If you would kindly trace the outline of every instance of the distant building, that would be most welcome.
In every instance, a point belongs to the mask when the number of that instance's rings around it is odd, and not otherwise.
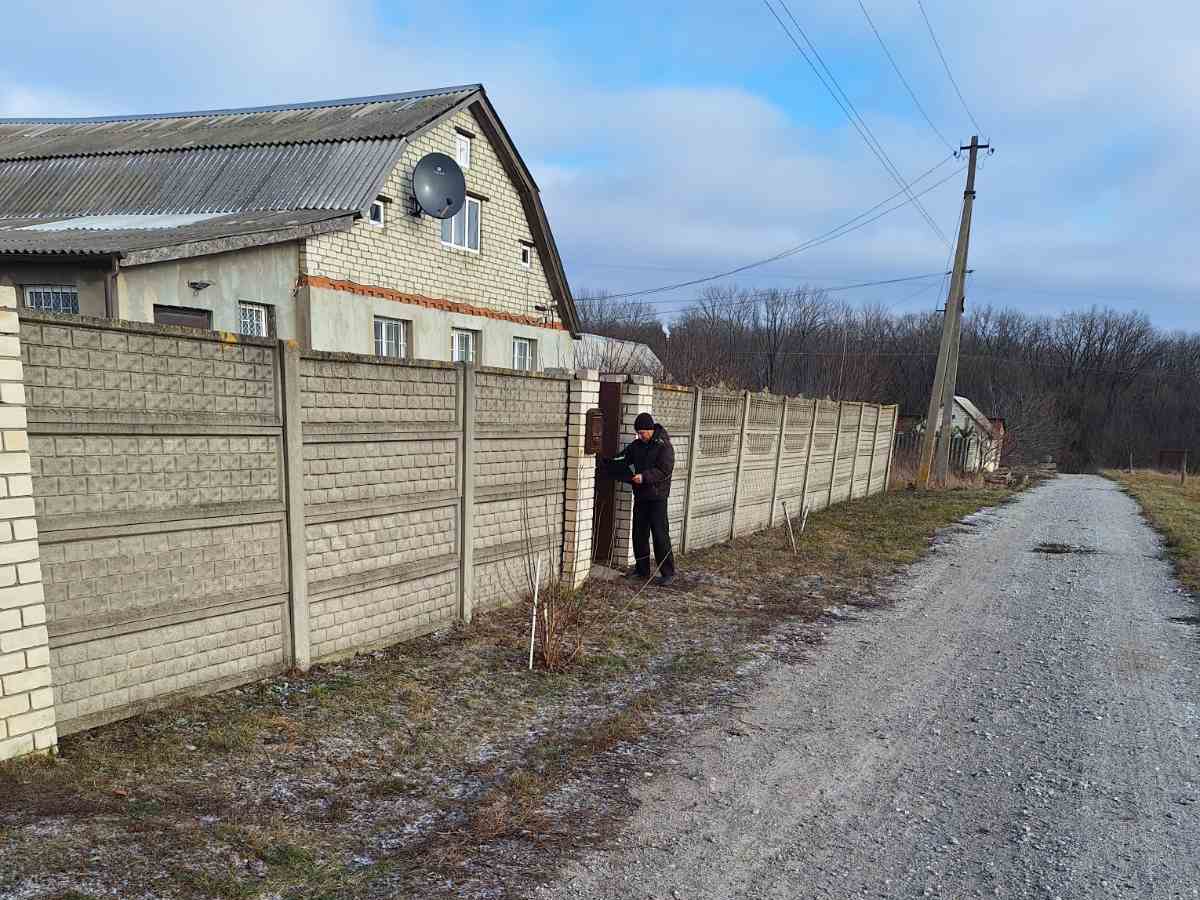
[[[575,368],[595,369],[603,373],[639,374],[662,378],[663,364],[649,346],[644,343],[585,333],[575,345]]]

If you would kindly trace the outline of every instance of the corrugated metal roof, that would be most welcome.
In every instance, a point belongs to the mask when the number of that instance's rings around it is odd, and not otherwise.
[[[222,148],[0,162],[0,217],[61,217],[125,213],[146,214],[223,213],[250,210],[316,209],[365,209],[374,198],[375,190],[401,153],[403,139],[371,140],[332,143]]]
[[[113,229],[79,228],[50,231],[43,230],[46,219],[0,219],[0,254],[112,255],[168,247],[189,243],[261,233],[277,232],[321,222],[343,219],[345,227],[349,227],[354,210],[294,211],[225,215],[187,223],[171,228],[135,228]]]
[[[477,84],[403,93],[252,108],[72,119],[0,119],[0,160],[82,156],[221,147],[351,141],[405,137],[481,89]]]

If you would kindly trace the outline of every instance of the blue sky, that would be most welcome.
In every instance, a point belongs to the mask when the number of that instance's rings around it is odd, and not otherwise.
[[[483,81],[539,182],[573,288],[634,290],[730,268],[799,243],[853,217],[897,190],[760,2],[624,3],[403,3],[209,0],[205,3],[58,0],[55,4],[9,1],[0,46],[0,114],[93,114],[221,107],[368,94]],[[924,2],[971,109],[998,150],[979,174],[968,304],[994,303],[1045,314],[1095,304],[1145,311],[1163,327],[1200,330],[1193,257],[1200,216],[1196,209],[1200,4],[1168,0],[1131,5],[1113,0],[1053,6],[1034,0],[968,3]],[[904,176],[915,177],[947,156],[886,61],[855,0],[808,5],[792,0],[791,10]],[[909,207],[846,237],[738,277],[740,286],[838,285],[941,271],[948,249]],[[972,132],[929,40],[915,0],[863,0],[903,71],[940,130],[956,143]],[[881,302],[903,311],[935,308],[939,289],[908,284],[838,294],[854,302]],[[953,237],[962,187],[961,174],[922,198],[943,232]],[[695,297],[695,288],[654,299]],[[954,170],[947,163],[926,184]]]

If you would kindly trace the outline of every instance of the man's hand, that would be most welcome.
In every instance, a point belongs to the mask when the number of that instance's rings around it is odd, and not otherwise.
[[[636,485],[641,485],[643,482],[643,476],[640,474],[636,474],[631,478],[631,482]]]

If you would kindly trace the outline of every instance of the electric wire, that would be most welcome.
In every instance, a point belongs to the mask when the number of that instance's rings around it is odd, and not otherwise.
[[[925,23],[930,36],[948,77],[960,102],[975,128],[977,134],[983,135],[983,130],[969,107],[949,66],[925,9],[921,0],[917,0],[917,4]]]
[[[678,312],[690,307],[705,303],[738,306],[757,301],[763,297],[780,291],[780,289],[755,289],[728,298],[714,297],[694,297],[682,299],[667,298],[656,300],[641,301],[643,305],[651,306],[670,305],[682,305],[680,310],[665,310],[669,312]],[[815,286],[809,289],[814,293],[837,293],[879,286],[885,286],[935,278],[942,280],[945,276],[944,272],[929,273],[826,287]],[[929,285],[924,285],[921,290],[928,290]]]
[[[909,186],[840,85],[809,38],[792,13],[784,0],[777,0],[829,77],[828,81],[768,0],[762,0],[793,45],[878,160],[898,184],[907,192]],[[913,196],[912,202],[934,232],[944,243],[950,242],[944,233],[917,199]]]
[[[913,89],[905,77],[875,24],[862,0],[858,0],[860,8],[870,27],[897,76],[907,91],[915,106],[938,139],[953,152],[957,149],[936,126],[917,97]]]
[[[832,229],[773,255],[718,273],[698,278],[632,291],[610,294],[605,299],[616,300],[656,294],[718,280],[792,256],[837,239],[861,228],[907,205],[908,200],[885,209],[881,212],[875,212],[906,192],[900,191]],[[916,196],[920,197],[939,187],[959,174],[966,167],[959,167],[942,179],[921,190]],[[954,157],[948,156],[913,181],[914,185],[928,176]]]

